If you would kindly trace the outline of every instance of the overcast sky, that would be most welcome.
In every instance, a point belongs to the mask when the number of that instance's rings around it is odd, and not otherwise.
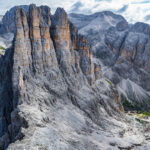
[[[0,14],[2,14],[3,15],[7,10],[16,5],[23,5],[27,4],[34,3],[38,5],[47,5],[50,7],[51,7],[53,14],[57,7],[63,7],[68,13],[72,12],[77,13],[91,14],[92,13],[101,11],[105,10],[109,10],[122,15],[131,23],[136,23],[134,22],[140,21],[145,22],[150,24],[150,0],[0,0]]]

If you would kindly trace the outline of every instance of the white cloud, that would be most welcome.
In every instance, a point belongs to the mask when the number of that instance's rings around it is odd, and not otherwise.
[[[62,7],[68,12],[81,13],[88,14],[101,11],[108,10],[112,11],[116,13],[119,13],[125,17],[130,23],[134,23],[138,21],[140,21],[150,23],[150,20],[148,20],[150,17],[145,17],[150,15],[150,8],[149,10],[150,4],[150,0],[0,0],[0,14],[4,14],[6,10],[7,10],[14,6],[15,5],[22,5],[27,4],[34,3],[38,5],[48,5],[52,10],[53,13],[57,7]]]

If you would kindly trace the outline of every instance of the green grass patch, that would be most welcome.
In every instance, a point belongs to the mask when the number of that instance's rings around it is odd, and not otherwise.
[[[145,112],[139,111],[136,113],[143,118],[146,117],[150,117],[150,113],[149,112]]]
[[[1,51],[2,50],[4,50],[6,49],[2,46],[0,46]]]
[[[133,103],[131,103],[127,100],[126,100],[122,103],[124,107],[133,108],[135,107],[131,104]]]
[[[104,78],[106,82],[108,82],[111,86],[113,83],[111,81],[106,78]]]
[[[2,46],[0,46],[0,55],[4,55],[5,54],[5,50],[7,50]]]
[[[135,118],[135,120],[143,125],[144,123],[145,122],[137,118]]]

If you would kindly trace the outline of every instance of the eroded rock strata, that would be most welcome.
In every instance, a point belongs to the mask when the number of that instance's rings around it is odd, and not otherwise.
[[[99,149],[97,144],[86,138],[86,131],[89,135],[94,125],[95,131],[102,127],[107,128],[106,125],[110,121],[108,116],[116,116],[121,119],[123,109],[120,103],[120,98],[113,85],[101,78],[101,73],[100,66],[96,63],[94,63],[91,48],[86,38],[78,34],[78,30],[69,21],[66,12],[60,8],[57,9],[55,14],[51,15],[49,7],[45,6],[37,7],[34,5],[30,5],[28,14],[24,9],[18,8],[15,12],[15,16],[16,32],[12,47],[6,51],[5,55],[0,58],[0,62],[1,66],[0,71],[0,109],[0,150],[6,149],[9,143],[15,142],[9,146],[7,150],[18,150],[22,149],[27,150],[45,148],[53,150],[58,149],[66,149],[71,150],[80,149]],[[76,147],[74,142],[79,138],[81,139]],[[103,119],[108,121],[101,122]]]

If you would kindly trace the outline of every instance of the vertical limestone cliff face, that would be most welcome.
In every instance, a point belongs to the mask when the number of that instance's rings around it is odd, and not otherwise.
[[[78,131],[87,126],[85,122],[90,119],[98,126],[102,124],[101,119],[106,116],[119,115],[122,109],[119,98],[111,85],[102,79],[95,81],[99,78],[100,71],[99,66],[94,65],[92,58],[92,54],[90,46],[87,40],[84,36],[79,35],[77,29],[69,21],[67,15],[63,9],[58,8],[53,16],[51,15],[49,7],[45,6],[37,7],[34,5],[30,5],[28,14],[24,9],[17,9],[15,13],[16,33],[12,48],[7,51],[4,57],[0,58],[1,67],[0,72],[0,109],[0,149],[5,149],[9,143],[14,142],[19,139],[23,141],[21,148],[17,143],[12,144],[8,149],[14,150],[21,149],[33,149],[35,146],[39,148],[43,141],[52,140],[48,142],[53,143],[48,149],[64,148],[70,146],[69,150],[74,146],[66,143],[69,140],[67,136],[63,134],[63,129],[58,127],[61,121],[63,126],[67,123],[67,128],[74,129],[78,126]],[[40,139],[35,140],[40,143],[32,141],[37,137],[36,133],[39,134]],[[46,131],[51,133],[49,135],[45,134],[45,137],[40,136]],[[54,137],[49,137],[54,130],[57,133],[52,136]],[[58,144],[55,138],[63,141]],[[81,114],[81,118],[75,116]],[[42,127],[45,131],[41,132]],[[71,131],[68,134],[72,136]],[[83,144],[83,149],[86,148]],[[81,139],[81,146],[83,141]],[[70,113],[73,116],[69,116]]]
[[[94,66],[92,63],[92,52],[89,44],[87,39],[83,36],[79,35],[77,29],[76,30],[72,23],[69,22],[66,12],[63,9],[59,8],[56,11],[55,15],[52,18],[52,22],[51,31],[52,37],[56,51],[57,57],[59,62],[61,62],[61,65],[74,64],[79,65],[83,73],[87,78],[89,83],[92,85],[92,84],[95,80],[94,75]],[[72,58],[75,56],[71,56],[74,50],[75,50],[79,53],[80,57],[80,59],[78,60],[74,60],[77,58]],[[62,61],[65,60],[66,62]],[[66,53],[66,55],[63,54]]]
[[[93,57],[93,53],[92,52],[91,47],[88,41],[84,36],[79,34],[77,28],[71,23],[70,23],[71,35],[72,45],[73,49],[77,50],[80,54],[81,58],[80,59],[80,65],[84,74],[87,78],[90,84],[92,85],[96,79],[95,75],[97,71],[95,70],[94,69],[95,66],[93,62],[92,61]],[[100,69],[99,72],[100,74]]]

